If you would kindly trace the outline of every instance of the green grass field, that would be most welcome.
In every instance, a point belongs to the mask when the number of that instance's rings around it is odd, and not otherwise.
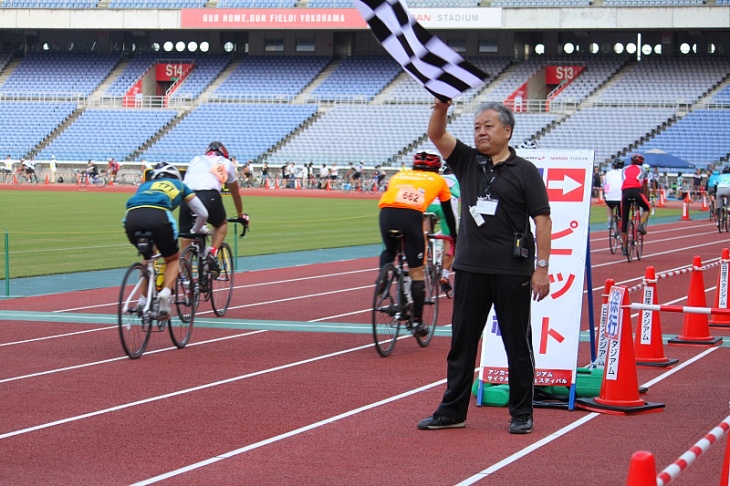
[[[137,258],[135,249],[127,240],[122,225],[125,203],[131,194],[119,193],[17,191],[3,191],[0,195],[0,204],[4,209],[0,229],[4,234],[1,242],[0,278],[4,279],[7,267],[11,278],[125,267]],[[244,208],[251,217],[251,231],[237,243],[239,256],[249,256],[305,250],[373,244],[380,242],[377,200],[350,199],[244,196]],[[232,199],[226,197],[225,202],[229,215],[235,212]],[[227,241],[234,248],[233,224],[228,231]]]
[[[4,233],[0,246],[0,279],[5,279],[7,268],[12,278],[126,267],[137,258],[136,251],[126,239],[121,222],[124,215],[124,205],[130,194],[122,193],[18,191],[2,191],[0,195],[0,205],[4,209],[0,229]],[[244,239],[238,239],[238,256],[250,256],[307,250],[354,246],[380,243],[377,200],[300,197],[261,197],[244,195],[245,210],[252,216],[251,230]],[[607,220],[604,206],[591,206],[591,223],[601,223]],[[666,216],[681,217],[680,209],[656,209],[656,218]],[[226,241],[235,249],[232,225]],[[226,197],[225,202],[230,215],[234,212],[232,201]]]

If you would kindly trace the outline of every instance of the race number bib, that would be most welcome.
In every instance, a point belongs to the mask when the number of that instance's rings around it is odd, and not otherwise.
[[[399,189],[396,196],[395,201],[399,203],[418,208],[423,207],[424,195],[422,191],[410,186],[406,187],[403,187]]]
[[[221,184],[227,183],[228,175],[224,163],[215,163],[211,168],[210,172],[219,180]]]

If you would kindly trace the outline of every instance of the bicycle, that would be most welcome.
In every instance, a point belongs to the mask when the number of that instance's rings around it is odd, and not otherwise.
[[[79,169],[75,169],[75,173],[77,174],[77,184],[81,187],[87,187],[90,183],[95,185],[100,188],[106,186],[106,180],[101,174],[91,177],[89,173],[85,171],[79,171]]]
[[[376,283],[373,301],[372,320],[373,336],[377,353],[384,358],[392,353],[402,325],[412,333],[421,347],[429,346],[434,334],[438,317],[439,294],[438,289],[438,275],[435,266],[430,260],[426,261],[424,271],[424,287],[425,295],[422,319],[422,324],[427,327],[428,332],[426,336],[420,336],[415,333],[415,329],[411,313],[412,303],[410,296],[410,284],[411,280],[405,265],[405,255],[403,233],[397,230],[392,230],[389,237],[399,240],[395,263],[389,262],[380,270]]]
[[[716,209],[716,224],[718,228],[719,233],[726,232],[730,232],[730,224],[728,210],[727,206],[728,202],[726,196],[722,196],[722,205]]]
[[[608,229],[609,247],[611,254],[615,254],[618,248],[623,246],[621,234],[620,230],[620,226],[621,218],[619,212],[619,207],[614,207],[612,210],[612,214]]]
[[[709,209],[709,217],[710,221],[715,221],[716,219],[716,210],[715,197],[711,197],[708,209]]]
[[[443,244],[439,241],[448,241],[452,243],[452,251],[448,254],[453,256],[453,237],[434,233],[435,226],[439,219],[435,213],[426,212],[423,219],[428,222],[425,228],[427,240],[427,252],[426,261],[430,262],[434,265],[436,273],[436,281],[438,282],[440,289],[449,300],[453,297],[453,289],[450,284],[441,283],[441,276],[443,273],[443,261],[444,249]]]
[[[637,260],[641,260],[642,252],[643,254],[644,235],[639,233],[638,229],[641,222],[641,210],[635,200],[632,200],[629,210],[629,217],[627,231],[627,248],[626,255],[628,262],[632,262],[632,257],[635,253]]]
[[[208,233],[188,233],[178,235],[183,238],[192,240],[191,244],[182,252],[181,260],[187,261],[191,267],[193,284],[195,286],[197,300],[203,295],[204,301],[210,301],[213,313],[220,318],[226,314],[231,300],[234,283],[234,269],[232,251],[228,243],[222,243],[215,257],[208,254],[207,247]],[[238,222],[238,218],[228,218],[227,222]],[[241,238],[247,230],[245,226]]]
[[[153,253],[152,232],[139,232],[135,232],[137,252],[147,261],[146,265],[137,261],[129,267],[124,276],[120,290],[118,309],[118,325],[122,347],[129,358],[136,359],[142,356],[147,347],[152,332],[162,332],[167,327],[173,344],[180,349],[184,348],[190,341],[197,304],[196,289],[192,284],[192,273],[188,261],[180,261],[180,269],[171,298],[170,314],[165,315],[159,312],[158,293],[164,285],[164,266],[157,261],[163,257],[160,253]],[[175,308],[177,318],[172,314]]]

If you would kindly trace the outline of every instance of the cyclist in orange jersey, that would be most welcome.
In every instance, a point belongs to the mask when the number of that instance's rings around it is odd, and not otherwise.
[[[403,170],[392,176],[388,183],[388,187],[379,202],[380,213],[379,220],[382,239],[385,247],[380,257],[380,268],[393,261],[396,255],[398,242],[389,236],[391,230],[400,230],[404,236],[405,253],[409,268],[413,306],[414,334],[423,336],[429,334],[422,322],[422,314],[425,298],[424,271],[425,237],[423,230],[423,214],[431,202],[438,198],[444,208],[445,219],[452,236],[456,242],[456,224],[450,204],[451,194],[446,180],[438,173],[441,166],[441,158],[436,152],[424,151],[415,154],[412,169]]]

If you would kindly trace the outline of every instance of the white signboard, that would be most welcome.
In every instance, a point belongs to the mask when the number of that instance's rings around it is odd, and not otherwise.
[[[546,185],[551,208],[552,230],[549,273],[550,283],[550,294],[542,302],[532,302],[532,331],[536,370],[535,385],[540,386],[570,385],[575,383],[583,297],[591,197],[591,184],[594,155],[593,151],[537,150],[519,150],[519,155],[533,162],[541,172]],[[480,381],[493,384],[508,384],[507,359],[497,325],[497,320],[493,309],[484,328],[479,376]]]

